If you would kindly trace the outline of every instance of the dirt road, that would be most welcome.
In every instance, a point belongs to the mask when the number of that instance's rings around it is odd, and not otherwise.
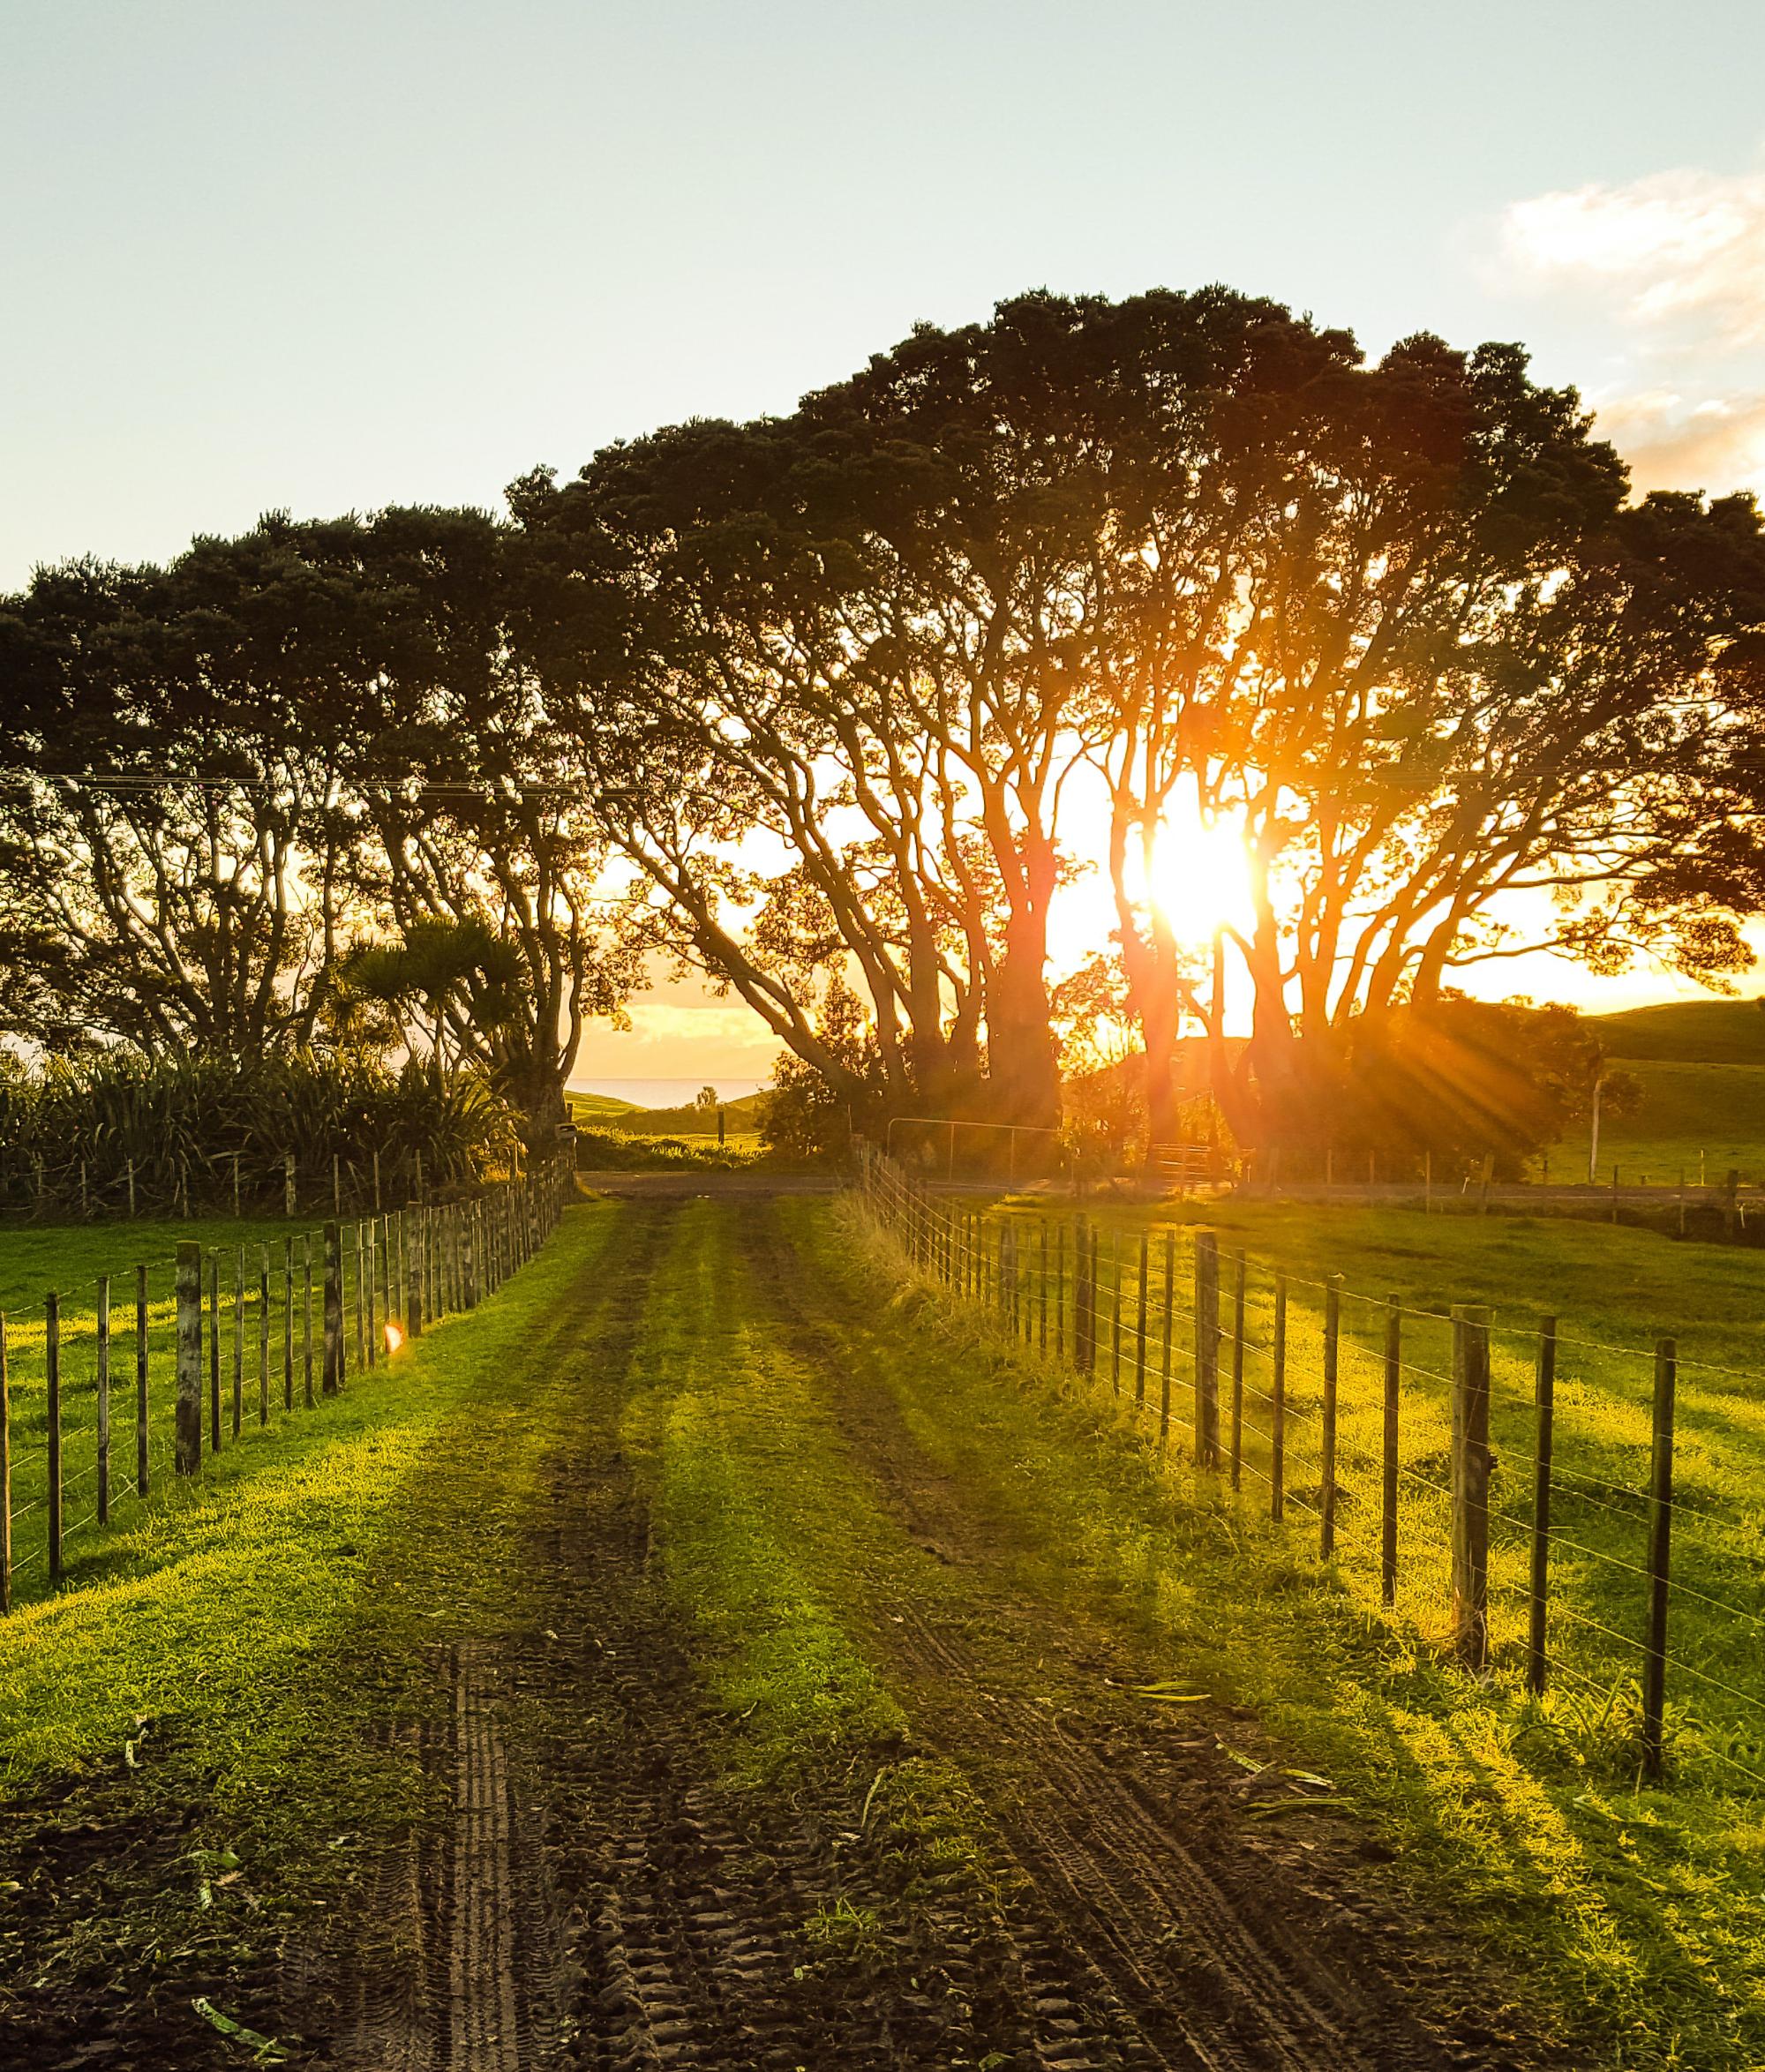
[[[913,1325],[821,1270],[806,1244],[822,1204],[638,1200],[503,1386],[544,1438],[539,1471],[511,1498],[495,1457],[456,1459],[432,1487],[427,1530],[446,1534],[449,1505],[505,1503],[519,1583],[496,1618],[439,1624],[422,1671],[446,1693],[417,1723],[389,1697],[385,1733],[432,1809],[377,1855],[359,1901],[290,1946],[244,2001],[298,2064],[398,2072],[546,2072],[564,2068],[1151,2068],[1201,2072],[1399,2072],[1536,2061],[1462,2010],[1494,2000],[1430,1926],[1401,1921],[1374,1850],[1326,1813],[1260,1827],[1246,1816],[1259,1787],[1239,1755],[1255,1725],[1211,1704],[1149,1704],[1134,1688],[1173,1671],[1134,1610],[1075,1580],[1075,1552],[1020,1507],[957,1393],[911,1386]],[[192,2065],[154,2035],[90,2062]],[[424,1520],[400,1559],[421,1564]]]

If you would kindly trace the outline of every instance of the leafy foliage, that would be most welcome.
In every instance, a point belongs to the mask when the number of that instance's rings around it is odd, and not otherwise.
[[[282,1204],[286,1156],[293,1153],[299,1198],[309,1204],[330,1199],[334,1157],[350,1200],[371,1200],[376,1154],[382,1199],[390,1206],[413,1198],[420,1156],[425,1189],[469,1184],[512,1166],[519,1143],[518,1117],[479,1073],[440,1073],[413,1061],[395,1071],[374,1062],[297,1056],[248,1064],[213,1058],[156,1061],[120,1053],[48,1063],[37,1073],[16,1069],[0,1077],[0,1206],[37,1213],[126,1208],[131,1165],[137,1208],[142,1212],[181,1212],[231,1204],[236,1158],[242,1200],[265,1207]]]

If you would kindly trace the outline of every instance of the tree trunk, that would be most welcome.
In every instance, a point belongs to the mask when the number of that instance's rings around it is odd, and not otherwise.
[[[1040,924],[1038,918],[1030,928],[1015,920],[1009,925],[1005,953],[995,972],[987,1010],[989,1081],[995,1120],[1043,1129],[1057,1128],[1061,1114],[1060,1075],[1045,980],[1045,954],[1040,943]],[[1020,942],[1017,938],[1033,933],[1038,941]]]

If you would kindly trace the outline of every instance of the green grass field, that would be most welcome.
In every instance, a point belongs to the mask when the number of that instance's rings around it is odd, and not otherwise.
[[[1619,1060],[1744,1064],[1765,1064],[1765,1009],[1757,999],[1704,999],[1659,1004],[1590,1018],[1589,1026],[1603,1038],[1611,1056]]]
[[[1634,1114],[1604,1118],[1600,1136],[1597,1182],[1609,1186],[1614,1164],[1623,1182],[1676,1186],[1682,1177],[1690,1187],[1723,1185],[1729,1171],[1737,1170],[1744,1185],[1765,1185],[1765,1063],[1626,1060],[1622,1069],[1634,1075],[1643,1087],[1641,1103]],[[1582,1182],[1588,1178],[1588,1137],[1586,1128],[1551,1150],[1548,1171],[1552,1182]],[[1533,1160],[1534,1177],[1543,1176],[1543,1162]]]
[[[1739,1172],[1744,1185],[1765,1185],[1765,1010],[1754,1000],[1699,1000],[1674,1002],[1592,1018],[1588,1026],[1601,1037],[1615,1065],[1641,1082],[1641,1104],[1633,1115],[1604,1116],[1601,1129],[1597,1181],[1609,1185],[1614,1164],[1625,1183],[1721,1185],[1731,1169]],[[1584,1181],[1588,1175],[1589,1136],[1585,1125],[1550,1153],[1549,1168],[1552,1181]],[[1534,1177],[1542,1175],[1543,1161],[1534,1160]]]
[[[1765,1775],[1765,1684],[1758,1667],[1765,1598],[1765,1324],[1756,1258],[1743,1251],[1679,1243],[1655,1234],[1553,1220],[1427,1217],[1412,1211],[1223,1202],[1173,1212],[1103,1201],[1088,1205],[1100,1229],[1100,1370],[1115,1377],[1116,1275],[1123,1288],[1122,1389],[1134,1394],[1138,1240],[1150,1235],[1146,1418],[1155,1417],[1162,1370],[1164,1235],[1179,1232],[1173,1289],[1172,1447],[1190,1446],[1193,1410],[1192,1272],[1186,1226],[1205,1223],[1224,1247],[1222,1328],[1231,1327],[1231,1253],[1241,1246],[1248,1260],[1244,1413],[1245,1510],[1268,1508],[1273,1273],[1288,1275],[1287,1483],[1297,1539],[1315,1542],[1322,1480],[1319,1455],[1325,1280],[1342,1277],[1338,1576],[1371,1617],[1378,1612],[1383,1354],[1389,1297],[1401,1305],[1400,1620],[1430,1646],[1446,1640],[1451,1307],[1471,1303],[1492,1306],[1491,1633],[1497,1670],[1518,1689],[1526,1632],[1537,1332],[1542,1317],[1558,1318],[1553,1654],[1559,1682],[1626,1734],[1634,1728],[1643,1623],[1654,1339],[1674,1335],[1679,1349],[1672,1653],[1684,1666],[1669,1678],[1680,1768],[1720,1790]],[[1041,1205],[1026,1199],[1008,1212],[1021,1222],[1025,1301],[1040,1302]]]
[[[231,1446],[236,1371],[240,1401],[239,1443],[268,1441],[284,1422],[289,1385],[283,1362],[291,1349],[292,1394],[303,1400],[309,1341],[304,1278],[308,1242],[314,1261],[313,1345],[322,1334],[322,1234],[301,1220],[212,1219],[24,1227],[0,1236],[0,1314],[4,1316],[9,1385],[15,1600],[27,1603],[47,1588],[47,1293],[58,1295],[65,1552],[71,1558],[95,1530],[98,1473],[98,1281],[108,1275],[109,1284],[112,1423],[109,1463],[112,1518],[122,1522],[141,1507],[137,1485],[138,1268],[146,1267],[149,1485],[169,1486],[173,1471],[175,1425],[175,1262],[180,1242],[199,1242],[205,1254],[205,1333],[211,1328],[209,1265],[219,1266],[222,1445]],[[352,1250],[345,1243],[345,1356],[357,1360],[357,1314],[366,1350],[365,1314]],[[259,1275],[267,1272],[270,1290],[267,1359],[260,1324]],[[212,1446],[207,1353],[205,1348],[205,1430]]]
[[[1195,1692],[1207,1745],[1328,1777],[1331,1805],[1286,1845],[1364,1851],[1391,1903],[1450,1915],[1498,1967],[1508,2012],[1560,2038],[1565,2062],[1633,2072],[1741,2072],[1765,2061],[1765,1799],[1730,1763],[1765,1760],[1720,1710],[1676,1706],[1671,1789],[1637,1790],[1626,1667],[1558,1629],[1570,1677],[1541,1702],[1517,1688],[1515,1570],[1498,1550],[1495,1673],[1474,1679],[1443,1662],[1438,1509],[1419,1483],[1406,1507],[1400,1617],[1379,1614],[1367,1552],[1369,1507],[1352,1458],[1341,1562],[1319,1569],[1303,1512],[1284,1536],[1266,1525],[1254,1476],[1237,1500],[1164,1456],[1101,1370],[1090,1385],[980,1330],[975,1312],[925,1286],[848,1205],[699,1201],[663,1208],[589,1203],[499,1295],[289,1425],[207,1464],[200,1487],[150,1505],[75,1556],[66,1590],[0,1623],[0,1793],[83,1775],[177,1812],[179,1874],[132,1918],[84,1925],[57,1963],[135,1967],[171,2008],[188,2008],[192,1965],[238,1965],[243,2008],[274,1951],[362,1912],[373,1864],[404,1835],[448,1817],[410,1738],[438,1715],[436,1648],[512,1635],[543,1656],[564,1624],[531,1596],[534,1551],[552,1528],[560,1475],[635,1475],[657,1545],[650,1569],[687,1625],[721,1776],[762,1808],[846,1777],[852,1832],[875,1825],[984,1895],[1008,1889],[987,1804],[1018,1792],[1012,1745],[932,1758],[911,1737],[923,1693],[890,1665],[903,1610],[973,1637],[995,1696],[1108,1715],[1129,1747],[1136,1700],[1084,1665],[1115,1655]],[[1211,1212],[1222,1240],[1293,1274],[1294,1409],[1316,1410],[1317,1287],[1326,1272],[1410,1307],[1405,1459],[1424,1474],[1439,1445],[1439,1305],[1492,1300],[1498,1326],[1497,1504],[1522,1497],[1530,1323],[1551,1306],[1571,1333],[1637,1354],[1565,1353],[1558,1397],[1562,1458],[1623,1486],[1637,1482],[1650,1333],[1677,1324],[1690,1354],[1742,1371],[1686,1370],[1680,1458],[1687,1548],[1735,1535],[1737,1552],[1683,1573],[1735,1594],[1757,1570],[1765,1448],[1765,1327],[1747,1256],[1595,1227],[1252,1204]],[[1563,1550],[1565,1602],[1634,1627],[1635,1579]],[[1591,1550],[1641,1547],[1641,1512],[1564,1500],[1564,1534]],[[1721,1642],[1690,1601],[1675,1603],[1675,1647],[1754,1684],[1756,1644]],[[1363,1450],[1373,1318],[1348,1305],[1344,1442]],[[537,1688],[522,1704],[556,1738],[623,1745],[598,1700],[579,1718]],[[911,1504],[877,1474],[854,1405],[921,1462]],[[995,1590],[1034,1610],[1050,1659],[993,1657],[1007,1631]],[[1147,1212],[1099,1204],[1107,1277],[1117,1234],[1131,1263]],[[41,1251],[19,1266],[0,1237],[7,1286],[41,1280]],[[814,1933],[870,1934],[861,1907]],[[972,1535],[923,1521],[929,1492]],[[1303,1417],[1295,1425],[1294,1491],[1304,1495]]]

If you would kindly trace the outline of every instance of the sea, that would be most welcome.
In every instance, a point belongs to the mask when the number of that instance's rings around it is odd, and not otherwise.
[[[747,1097],[768,1083],[766,1078],[702,1075],[695,1077],[665,1077],[646,1078],[597,1077],[573,1078],[569,1083],[570,1090],[621,1100],[642,1108],[669,1108],[690,1104],[704,1085],[712,1085],[722,1100],[729,1101]]]

